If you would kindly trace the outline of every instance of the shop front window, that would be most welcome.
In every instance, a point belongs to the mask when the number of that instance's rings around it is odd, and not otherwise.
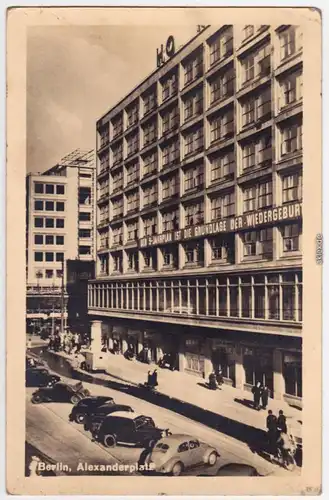
[[[255,309],[254,312],[255,318],[264,318],[265,316],[265,291],[264,276],[255,276],[254,281],[254,299],[255,303],[254,305]]]
[[[279,289],[279,285],[278,283],[279,279],[277,275],[268,277],[268,299],[269,319],[273,319],[278,320],[280,317],[280,303],[279,296],[280,294]]]
[[[230,300],[230,316],[233,317],[237,317],[238,315],[238,282],[237,278],[230,278],[229,288]]]
[[[241,288],[242,308],[242,317],[250,317],[251,315],[252,304],[251,285],[251,277],[246,277],[242,278]]]
[[[282,285],[283,291],[283,320],[296,320],[295,299],[295,292],[294,275],[284,275],[284,281]]]
[[[244,366],[246,378],[246,383],[253,386],[258,382],[262,383],[265,387],[265,384],[269,389],[271,397],[273,394],[273,364],[272,359],[271,352],[263,350],[248,349],[247,347],[247,352],[244,353]]]
[[[300,354],[290,353],[284,354],[283,373],[285,384],[285,393],[288,395],[298,397],[302,397],[302,359]]]

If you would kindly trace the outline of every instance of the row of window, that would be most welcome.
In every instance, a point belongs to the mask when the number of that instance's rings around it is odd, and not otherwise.
[[[285,273],[265,276],[261,275],[247,275],[239,277],[234,276],[213,278],[157,280],[153,282],[148,280],[131,282],[112,282],[105,284],[90,284],[88,307],[93,307],[110,309],[131,310],[190,315],[192,316],[201,315],[213,317],[228,317],[302,322],[302,282],[301,273]]]
[[[262,76],[270,75],[271,67],[272,45],[266,41],[263,45],[257,46],[245,56],[243,53],[239,59],[241,64],[242,78],[242,85]],[[224,31],[212,37],[208,44],[210,68],[233,53],[233,26]],[[302,49],[302,34],[300,28],[293,26],[279,33],[280,49],[280,61],[284,61]],[[128,129],[137,123],[140,115],[139,98],[129,105],[126,109],[111,120],[112,133],[111,137],[115,138],[123,133],[124,128]],[[204,54],[202,48],[192,52],[182,63],[184,87],[204,74]],[[159,80],[162,88],[162,102],[177,94],[179,88],[178,79],[178,66]],[[143,111],[144,116],[158,106],[158,99],[157,86],[155,84],[142,95]],[[109,142],[109,123],[100,131],[100,148]],[[230,89],[234,76],[230,75],[223,85]],[[248,31],[257,29],[253,26],[249,26]],[[191,113],[189,104],[187,114]],[[230,90],[224,89],[223,95]],[[216,89],[212,89],[213,94]]]
[[[63,184],[51,184],[38,182],[34,182],[34,193],[39,194],[51,194],[64,195],[65,193],[65,185]]]
[[[283,122],[278,125],[278,138],[276,155],[273,151],[272,134],[270,129],[256,130],[243,140],[239,140],[237,152],[242,169],[259,166],[272,161],[276,158],[283,160],[287,155],[296,154],[302,150],[302,121],[300,116]],[[165,169],[180,162],[181,153],[184,159],[203,151],[205,147],[204,125],[195,125],[192,130],[184,134],[181,139],[176,136],[160,147],[161,168]],[[234,136],[234,114],[232,110],[212,118],[209,125],[209,148],[216,146],[229,147],[232,143],[226,142]],[[143,157],[143,176],[157,172],[159,155],[158,150],[154,150]],[[127,180],[127,185],[139,178],[139,162],[137,158],[133,163],[126,164]],[[123,176],[122,171],[113,172],[113,189],[120,189],[123,184]],[[100,172],[106,171],[110,164],[109,153],[101,159]],[[255,118],[254,110],[250,107],[245,116],[246,124],[250,124],[250,120]],[[121,152],[119,163],[124,159]],[[136,145],[135,153],[139,150]],[[210,162],[215,160],[210,158]],[[102,163],[105,158],[106,162]]]
[[[34,227],[37,228],[64,228],[65,226],[65,219],[61,218],[38,217],[34,217]],[[87,221],[91,221],[91,213],[87,212],[79,212],[79,216],[78,217],[81,222]]]
[[[37,269],[35,272],[35,278],[38,280],[46,278],[47,279],[51,279],[55,277],[59,279],[60,278],[62,277],[62,270],[60,269]]]
[[[64,245],[64,236],[62,235],[51,235],[35,234],[34,237],[34,243],[37,245],[55,245],[53,244],[60,245]]]
[[[58,262],[62,262],[64,259],[64,253],[62,252],[55,252],[57,253],[51,252],[34,252],[34,261],[37,262],[43,262],[41,261],[51,262],[55,261]]]
[[[111,255],[113,272],[123,272],[124,259],[127,258],[127,271],[138,272],[145,268],[156,271],[165,268],[177,269],[181,267],[192,265],[205,267],[205,245],[203,241],[193,241],[182,244],[183,256],[183,262],[179,262],[178,245],[173,244],[160,247],[163,265],[158,262],[158,255],[157,248],[148,248],[139,252],[135,250],[118,251],[112,251]],[[267,260],[273,260],[273,232],[272,228],[243,232],[239,236],[242,247],[242,260],[256,259]],[[208,237],[209,251],[209,264],[224,263],[235,264],[235,240],[234,235]],[[282,257],[297,252],[301,252],[301,225],[296,223],[279,226],[279,238],[278,242]],[[100,269],[101,273],[109,274],[109,254],[99,255]],[[115,240],[114,244],[121,240]]]
[[[40,200],[35,200],[34,203],[34,210],[37,211],[56,211],[63,212],[65,209],[65,204],[64,202],[60,202]]]
[[[242,201],[243,199],[242,213],[245,213],[272,206],[273,200],[273,193],[272,180],[267,179],[246,187],[241,187]],[[235,201],[236,197],[234,188],[225,189],[225,194],[209,195],[211,220],[215,220],[236,215]],[[281,199],[283,204],[302,200],[302,174],[300,172],[281,176],[279,180],[282,188]],[[184,205],[185,227],[204,221],[204,201],[188,203]],[[203,187],[204,178],[203,167],[196,167],[185,172],[184,187],[184,193]],[[180,193],[180,177],[176,174],[162,181],[162,201],[175,197]],[[159,202],[158,185],[155,181],[148,189],[143,190],[143,206],[146,207]],[[131,193],[126,195],[126,214],[140,209],[140,196],[138,188]],[[122,196],[112,201],[113,218],[123,215],[124,209],[124,201]],[[103,204],[100,209],[100,222],[107,220],[109,216],[109,204]],[[211,171],[211,180],[216,181],[221,173],[220,168],[216,164],[216,169]],[[162,211],[162,216],[167,213]],[[157,220],[153,223],[157,226]],[[192,216],[193,220],[189,221]]]

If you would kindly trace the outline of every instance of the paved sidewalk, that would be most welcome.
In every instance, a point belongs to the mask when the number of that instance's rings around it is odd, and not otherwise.
[[[220,390],[211,391],[204,386],[205,379],[182,372],[163,369],[154,364],[146,365],[135,360],[129,361],[121,355],[115,355],[108,353],[103,353],[107,358],[106,367],[106,373],[95,373],[93,377],[105,380],[109,376],[134,385],[146,382],[148,370],[158,369],[158,392],[180,401],[194,405],[218,414],[222,416],[258,429],[266,430],[266,420],[267,410],[255,411],[252,407],[252,393],[224,385]],[[287,425],[299,442],[302,440],[302,411],[290,406],[286,402],[269,399],[268,409],[272,409],[276,415],[281,408],[287,417]],[[61,352],[57,354],[71,360],[74,366],[74,354],[70,355]]]

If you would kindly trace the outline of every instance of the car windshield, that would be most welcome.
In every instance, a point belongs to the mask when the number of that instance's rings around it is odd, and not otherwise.
[[[167,444],[163,443],[158,443],[154,449],[153,451],[155,451],[165,453],[169,450],[169,446]]]
[[[150,427],[154,428],[155,426],[154,422],[153,421],[150,417],[142,416],[141,417],[137,417],[135,420],[136,429],[143,427]]]

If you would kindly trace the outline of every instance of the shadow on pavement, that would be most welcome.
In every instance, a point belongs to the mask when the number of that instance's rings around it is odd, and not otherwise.
[[[245,399],[234,398],[234,401],[241,404],[242,405],[249,408],[254,410],[254,405],[253,401],[249,400],[244,398]]]

